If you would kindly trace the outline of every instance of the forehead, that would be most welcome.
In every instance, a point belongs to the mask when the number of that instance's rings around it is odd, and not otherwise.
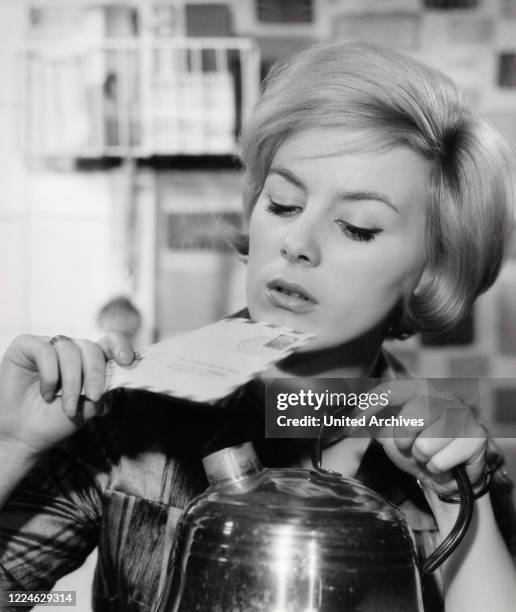
[[[268,181],[281,182],[288,182],[274,170],[278,168],[287,169],[298,178],[307,192],[335,193],[347,190],[372,190],[381,192],[401,206],[408,206],[413,201],[422,202],[425,198],[429,184],[430,172],[430,162],[406,145],[388,146],[372,133],[356,132],[341,129],[316,128],[297,132],[288,137],[279,148],[272,162]]]
[[[393,147],[380,132],[371,130],[355,130],[348,128],[313,127],[308,129],[293,131],[284,141],[275,155],[288,155],[300,160],[318,157],[329,157],[341,154],[375,152]]]

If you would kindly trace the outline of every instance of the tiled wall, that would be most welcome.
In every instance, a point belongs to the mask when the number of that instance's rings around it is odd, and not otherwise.
[[[389,46],[394,46],[430,64],[451,76],[465,92],[471,104],[488,118],[516,150],[516,2],[512,0],[456,0],[394,1],[378,2],[373,0],[360,3],[347,0],[337,0],[332,3],[332,11],[340,16],[334,19],[335,30],[342,33],[359,33],[363,38]],[[416,337],[403,342],[389,343],[392,350],[419,376],[455,378],[470,377],[501,379],[492,383],[492,391],[482,403],[481,416],[501,440],[511,472],[516,477],[516,363],[516,250],[513,245],[512,252],[497,282],[492,289],[478,299],[470,316],[455,329],[433,341]]]

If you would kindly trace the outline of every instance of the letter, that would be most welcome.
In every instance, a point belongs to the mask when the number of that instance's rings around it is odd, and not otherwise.
[[[277,396],[277,409],[280,410],[284,410],[288,408],[288,403],[286,402],[288,394],[286,393],[279,393]]]
[[[277,425],[281,427],[287,426],[286,425],[285,421],[286,417],[285,415],[281,415],[277,417]]]
[[[368,408],[369,404],[368,397],[369,399],[369,394],[367,393],[360,393],[358,397],[358,406],[360,410],[365,410]]]
[[[370,393],[369,396],[368,401],[370,406],[376,407],[378,406],[378,402],[379,396],[375,393]]]
[[[290,393],[288,396],[288,401],[290,406],[295,406],[299,405],[299,398],[297,394],[295,393]]]
[[[344,393],[331,393],[330,396],[330,405],[333,406],[345,406],[347,405],[347,401],[346,394]],[[336,398],[336,402],[335,403],[334,398]],[[342,402],[341,404],[341,400],[342,398]]]
[[[324,401],[324,393],[315,393],[315,396],[317,404],[315,408],[316,411],[320,409]]]
[[[389,401],[388,394],[384,392],[383,391],[380,395],[380,400],[381,398],[380,405],[383,407],[389,405]]]
[[[331,415],[324,414],[323,417],[323,422],[324,426],[331,426],[333,425],[334,417]]]

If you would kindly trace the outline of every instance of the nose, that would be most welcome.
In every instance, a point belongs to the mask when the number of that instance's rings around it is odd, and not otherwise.
[[[321,252],[319,242],[315,233],[314,223],[310,221],[299,218],[283,240],[280,251],[283,258],[293,263],[297,262],[305,264],[306,266],[313,267],[319,265],[321,258]]]

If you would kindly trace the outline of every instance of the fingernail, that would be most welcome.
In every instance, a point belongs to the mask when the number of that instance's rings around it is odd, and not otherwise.
[[[130,352],[126,351],[120,351],[119,353],[119,357],[121,361],[125,363],[129,363],[132,362],[133,358],[133,356]]]
[[[431,461],[426,464],[426,469],[432,473],[438,473],[442,470],[439,470]]]

